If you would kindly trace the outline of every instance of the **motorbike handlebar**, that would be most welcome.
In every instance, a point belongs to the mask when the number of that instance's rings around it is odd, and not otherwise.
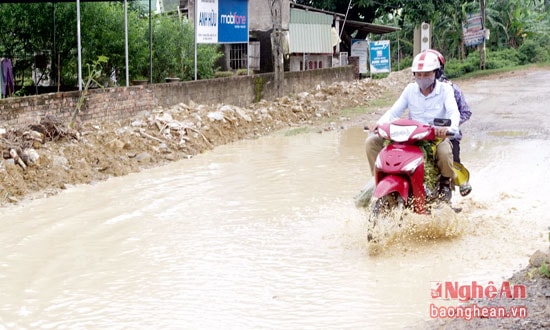
[[[369,128],[366,124],[363,128],[363,131],[366,132],[371,132],[375,134],[378,132],[378,127],[374,128],[376,129],[370,130]]]
[[[371,131],[368,125],[364,125],[363,130],[364,132],[368,132]],[[451,137],[455,136],[455,133],[454,133],[447,131],[446,134],[447,137]],[[378,128],[377,126],[373,131],[375,134]]]

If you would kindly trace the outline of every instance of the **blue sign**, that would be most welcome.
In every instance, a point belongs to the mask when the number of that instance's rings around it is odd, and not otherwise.
[[[219,0],[219,28],[218,43],[248,43],[248,0]]]
[[[248,43],[248,0],[198,0],[196,3],[196,43]]]
[[[371,73],[387,73],[391,72],[390,47],[390,40],[382,40],[380,41],[374,41],[369,43],[370,65],[370,69]]]

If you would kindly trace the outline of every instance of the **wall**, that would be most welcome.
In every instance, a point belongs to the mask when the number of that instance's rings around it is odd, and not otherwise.
[[[327,68],[332,66],[332,55],[315,55],[309,54],[305,56],[306,65],[305,70],[310,70],[310,61],[313,68],[311,69],[316,69],[320,67],[323,68]],[[304,55],[291,55],[289,61],[290,71],[297,71],[304,70]]]
[[[198,104],[213,105],[222,103],[235,105],[244,107],[256,101],[257,97],[268,100],[275,99],[273,73],[265,73],[247,76],[239,76],[215,79],[112,88],[90,90],[85,103],[80,112],[78,119],[84,121],[118,120],[130,118],[159,106],[167,107],[181,103],[189,104],[191,101]],[[39,122],[43,116],[51,115],[68,123],[76,106],[80,95],[79,91],[72,91],[31,96],[0,99],[0,127],[26,125]],[[329,85],[334,82],[343,81],[350,81],[354,79],[354,68],[350,66],[295,72],[284,72],[285,81],[284,90],[286,96],[312,90],[318,85]]]

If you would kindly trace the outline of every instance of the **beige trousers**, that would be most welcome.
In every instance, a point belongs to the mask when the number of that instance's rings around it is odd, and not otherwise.
[[[455,174],[453,170],[453,160],[452,145],[449,139],[445,138],[441,143],[439,143],[436,149],[436,162],[442,176],[450,178],[452,181],[455,177]],[[378,153],[383,149],[384,139],[375,134],[371,134],[366,140],[366,151],[367,157],[372,174],[374,174],[374,164]]]

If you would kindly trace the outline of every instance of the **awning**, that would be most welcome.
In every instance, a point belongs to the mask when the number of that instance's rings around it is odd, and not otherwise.
[[[400,28],[396,27],[367,23],[358,21],[354,21],[346,20],[345,23],[346,28],[350,28],[358,30],[365,33],[382,34],[389,33],[401,30]]]
[[[335,20],[339,20],[341,29],[344,25],[346,29],[349,28],[358,30],[364,33],[383,34],[401,30],[400,28],[391,26],[373,24],[359,21],[351,21],[346,19],[346,15],[330,11],[328,11],[312,7],[291,2],[290,5],[291,9],[301,9],[310,12],[324,13],[324,14],[333,16]]]

